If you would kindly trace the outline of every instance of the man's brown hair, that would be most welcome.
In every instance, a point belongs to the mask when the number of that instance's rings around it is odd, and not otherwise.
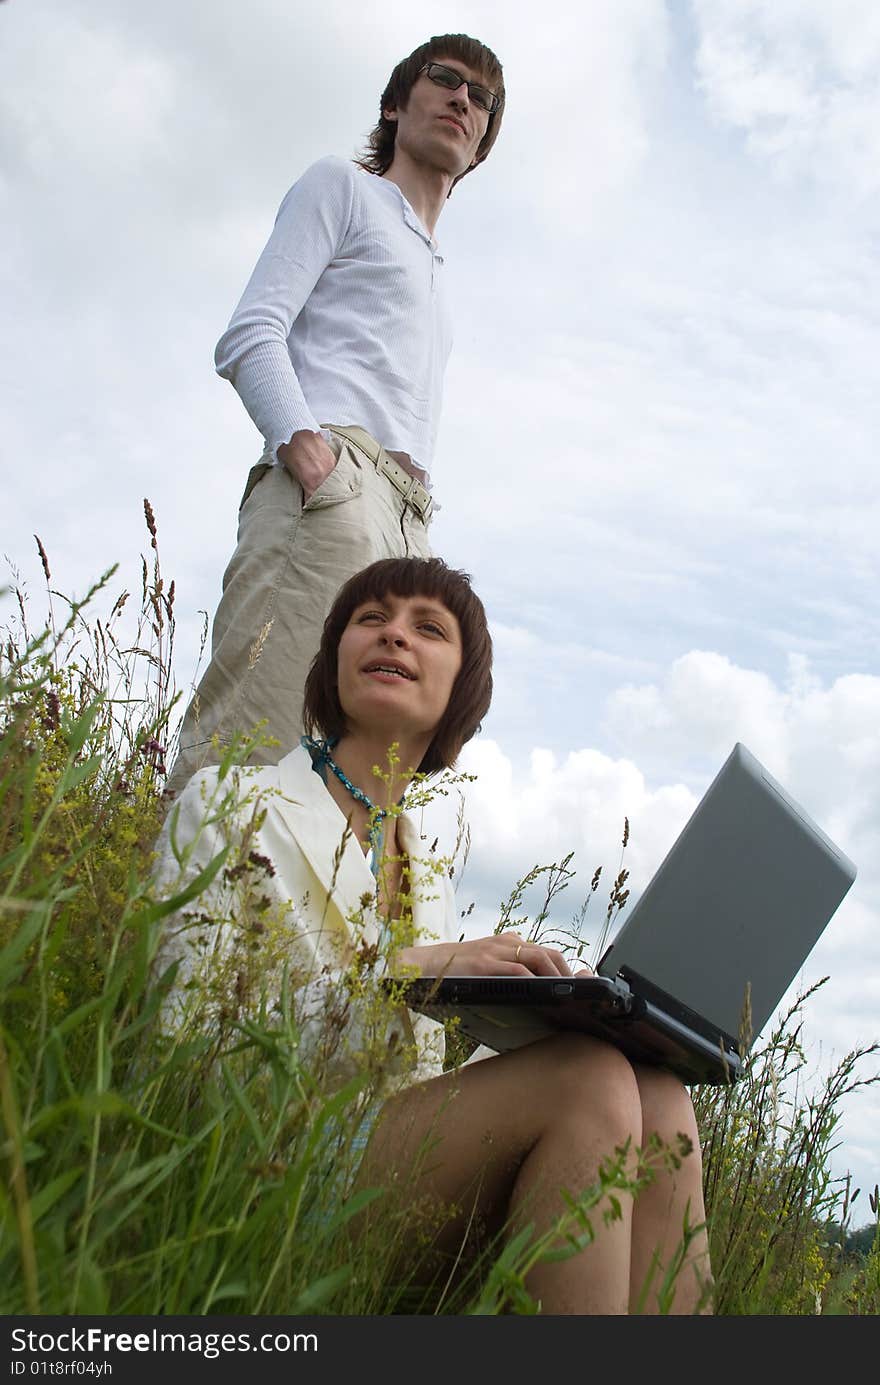
[[[400,558],[379,560],[356,574],[342,586],[324,623],[320,647],[312,663],[305,683],[303,715],[304,728],[311,736],[319,732],[329,739],[341,737],[346,729],[345,715],[338,696],[338,646],[354,611],[365,602],[381,600],[390,595],[401,597],[428,597],[442,603],[457,619],[462,636],[462,661],[444,714],[417,770],[428,775],[453,765],[463,745],[475,734],[490,705],[492,693],[492,646],[484,606],[472,589],[469,574],[449,567],[440,559]]]
[[[357,162],[368,171],[380,175],[386,173],[393,160],[397,127],[396,122],[386,119],[385,109],[406,109],[413,86],[425,64],[443,57],[457,59],[480,76],[487,86],[499,96],[499,107],[489,117],[486,131],[477,149],[474,163],[454,180],[452,186],[486,158],[499,133],[504,107],[505,91],[501,64],[493,52],[480,42],[464,34],[435,35],[396,65],[380,99],[379,120],[368,136],[367,148]]]

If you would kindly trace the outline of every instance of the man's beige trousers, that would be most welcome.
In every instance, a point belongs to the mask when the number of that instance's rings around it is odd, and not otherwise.
[[[340,587],[350,576],[378,559],[404,556],[431,557],[427,525],[375,465],[368,451],[338,434],[331,435],[338,464],[304,505],[301,488],[284,466],[261,462],[251,470],[240,507],[237,547],[224,575],[222,595],[213,623],[211,661],[186,712],[181,731],[179,752],[167,785],[168,795],[177,795],[197,768],[219,760],[212,738],[225,745],[235,733],[250,733],[264,720],[264,732],[278,744],[254,749],[251,763],[275,763],[297,743],[302,731],[302,696],[306,675],[320,642],[324,620]]]

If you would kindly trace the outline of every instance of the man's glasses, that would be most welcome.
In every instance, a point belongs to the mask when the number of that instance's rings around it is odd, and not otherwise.
[[[463,84],[467,86],[469,98],[474,104],[487,113],[492,114],[499,108],[500,100],[496,94],[484,86],[466,79],[458,72],[440,63],[429,62],[421,69],[433,83],[452,91],[457,91]]]

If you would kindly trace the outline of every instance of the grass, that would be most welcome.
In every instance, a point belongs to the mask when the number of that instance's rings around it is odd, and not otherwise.
[[[570,1197],[557,1225],[538,1238],[529,1229],[484,1248],[468,1267],[418,1284],[400,1270],[399,1246],[411,1230],[381,1187],[345,1197],[357,1156],[350,1134],[378,1088],[370,1067],[340,1088],[301,1058],[293,982],[283,989],[281,1007],[246,1006],[220,1031],[194,1028],[169,1039],[154,1022],[173,974],[156,983],[154,968],[164,921],[228,864],[219,854],[195,885],[161,896],[151,884],[151,850],[163,816],[161,794],[178,716],[172,674],[175,592],[161,577],[155,517],[145,502],[149,557],[141,559],[139,603],[115,588],[116,570],[109,570],[79,602],[53,589],[48,555],[37,541],[49,595],[49,616],[33,631],[21,585],[0,658],[0,1312],[68,1314],[536,1313],[525,1283],[529,1267],[548,1254],[587,1254],[599,1211],[638,1189],[669,1151],[645,1149],[634,1172],[623,1151],[611,1151],[595,1185]],[[828,1173],[841,1099],[874,1079],[860,1075],[877,1045],[854,1049],[817,1091],[807,1091],[802,1035],[806,997],[752,1053],[741,1083],[696,1091],[718,1313],[871,1314],[880,1310],[880,1242],[876,1189],[870,1198],[875,1225],[857,1244],[849,1234],[853,1198]],[[501,910],[499,925],[551,938],[550,911],[573,876],[570,858],[526,873]],[[606,930],[627,900],[622,860],[608,897]],[[537,884],[545,894],[532,919],[522,913],[528,889]],[[230,783],[245,743],[228,756]],[[354,1237],[355,1219],[374,1229]],[[360,1217],[374,1203],[382,1216]]]

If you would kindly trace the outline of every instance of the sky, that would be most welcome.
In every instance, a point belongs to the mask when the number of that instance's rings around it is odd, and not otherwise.
[[[481,733],[464,752],[472,849],[459,889],[469,928],[491,927],[514,883],[532,867],[573,855],[576,878],[554,904],[553,922],[570,925],[599,864],[607,882],[620,867],[624,817],[631,830],[623,861],[635,901],[736,741],[742,741],[858,866],[858,878],[787,994],[829,976],[805,1010],[804,1039],[815,1078],[851,1050],[880,1040],[880,494],[876,480],[880,406],[880,7],[858,0],[549,0],[538,10],[501,0],[385,0],[380,11],[352,1],[156,0],[5,0],[0,7],[0,332],[1,586],[17,573],[38,609],[43,580],[32,535],[41,535],[57,586],[79,596],[115,561],[121,582],[139,588],[144,496],[156,511],[163,570],[177,585],[176,683],[186,690],[194,674],[205,610],[212,615],[234,539],[237,501],[262,444],[231,386],[213,372],[213,354],[289,186],[315,158],[361,149],[392,65],[431,34],[464,31],[483,39],[503,61],[508,98],[501,135],[488,160],[456,189],[437,226],[455,328],[434,475],[433,549],[470,574],[491,618],[497,692]],[[846,1100],[832,1169],[862,1188],[853,1222],[868,1221],[867,1194],[880,1177],[880,1088]]]

